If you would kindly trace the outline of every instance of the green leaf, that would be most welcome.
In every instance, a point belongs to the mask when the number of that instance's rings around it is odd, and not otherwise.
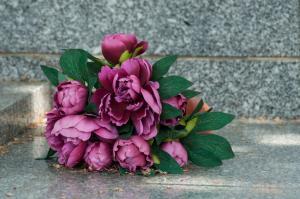
[[[193,130],[193,132],[198,132],[212,130],[217,130],[222,128],[228,124],[233,120],[235,116],[234,115],[220,112],[204,112],[206,113],[202,113],[196,116],[197,118],[197,122]]]
[[[79,50],[83,51],[87,54],[87,58],[92,61],[100,65],[100,66],[109,65],[109,63],[108,63],[104,60],[94,56],[86,51],[82,49],[61,49],[65,51],[72,50]]]
[[[172,129],[171,129],[167,127],[161,126],[159,129],[159,131],[156,137],[155,138],[157,145],[159,145],[163,142],[167,140],[171,140],[172,135],[171,134]]]
[[[119,136],[120,139],[128,139],[132,136],[132,132],[128,131],[128,132],[121,134]]]
[[[101,66],[101,67],[105,65],[110,65],[108,63],[103,60],[96,57],[87,52],[87,55],[88,59],[92,60],[94,62],[100,66]]]
[[[196,165],[206,167],[213,167],[222,165],[222,161],[211,153],[211,152],[201,149],[195,150],[189,148],[185,145],[184,145],[187,150],[189,159],[190,160]]]
[[[169,154],[159,149],[157,145],[152,145],[152,153],[158,156],[160,163],[161,164],[155,164],[155,167],[160,170],[164,172],[166,172],[172,174],[181,174],[183,173],[183,169],[180,166],[176,161],[176,160],[172,158]]]
[[[194,136],[198,134],[190,134],[190,135],[183,139],[181,141],[188,153],[189,159],[190,160],[195,164],[199,166],[208,167],[212,167],[221,165],[222,163],[221,159],[220,159],[211,152],[204,149],[200,144],[201,143],[202,143],[199,137],[196,136]]]
[[[85,107],[85,111],[86,113],[97,114],[97,108],[96,104],[92,103],[90,103]]]
[[[169,139],[170,135],[170,133],[171,129],[168,129],[164,130],[163,131],[162,126],[159,131],[159,132],[155,138],[157,144],[159,145],[164,141],[168,139]]]
[[[54,154],[55,156],[56,151],[55,151],[52,149],[50,147],[46,156],[47,157],[41,158],[36,158],[36,160],[46,160],[50,159]]]
[[[215,157],[220,160],[229,159],[234,157],[234,154],[230,145],[228,141],[224,138],[220,136],[212,134],[205,134],[191,133],[190,135],[185,138],[181,140],[185,147],[189,149],[192,153],[197,154],[200,150],[201,154],[207,154],[207,157]]]
[[[161,119],[163,120],[175,118],[182,115],[182,111],[166,103],[163,103],[162,106],[162,110]]]
[[[57,86],[61,81],[62,79],[60,78],[65,76],[61,73],[61,72],[54,68],[49,67],[44,65],[41,65],[41,68],[45,75],[51,83],[52,85]]]
[[[187,136],[190,132],[185,129],[178,130],[169,128],[167,127],[161,126],[159,130],[159,132],[155,138],[157,144],[159,145],[163,142],[175,140],[183,138]]]
[[[186,90],[180,93],[185,96],[186,98],[190,98],[189,99],[194,97],[200,94],[200,92],[192,90]]]
[[[59,83],[63,82],[67,80],[67,78],[63,73],[59,72],[58,75],[58,79]]]
[[[230,143],[223,137],[213,134],[196,134],[197,137],[200,137],[199,140],[202,140],[201,141],[197,143],[200,144],[202,148],[213,153],[216,156],[222,160],[229,159],[234,157],[234,153],[232,150]],[[195,137],[194,134],[191,134],[191,138]]]
[[[53,156],[53,155],[57,152],[52,149],[50,147],[49,150],[47,154],[46,159],[48,159]]]
[[[159,92],[161,99],[167,99],[177,95],[178,94],[185,90],[193,84],[189,81],[179,76],[169,76],[160,79],[159,82],[160,85]]]
[[[152,80],[158,80],[163,76],[169,71],[171,65],[176,61],[177,57],[176,55],[172,55],[165,57],[159,60],[155,63],[154,62],[152,76]]]
[[[128,123],[120,127],[118,127],[119,137],[122,139],[127,139],[131,137],[132,136],[134,127],[133,126],[129,121]]]
[[[96,89],[102,88],[101,87],[101,85],[99,81],[97,81],[94,86]]]
[[[100,87],[100,84],[98,80],[98,73],[100,72],[102,65],[101,67],[98,63],[92,62],[87,62],[87,67],[89,75],[87,80],[86,80],[88,84],[89,90],[91,92],[93,87],[98,88]]]
[[[90,73],[93,74],[93,73],[97,75],[98,75],[98,74],[100,71],[102,66],[97,63],[93,62],[87,62],[87,67]]]
[[[85,51],[81,49],[69,49],[64,52],[60,59],[60,64],[63,70],[63,72],[73,79],[83,82],[88,79],[87,60],[88,53]]]
[[[97,76],[92,76],[92,75],[88,77],[87,82],[88,86],[89,94],[91,94],[93,88],[97,82],[98,79]]]
[[[87,62],[88,57],[89,58],[94,60],[98,60],[87,52],[81,49],[69,49],[64,52],[60,59],[60,64],[65,74],[76,80],[78,80],[82,82],[82,83],[86,82],[88,86],[89,92],[90,94],[97,81],[98,77],[97,76],[97,70],[101,68],[100,63],[91,64],[90,62]],[[98,66],[96,69],[96,64],[98,64]]]
[[[128,173],[127,169],[123,168],[120,166],[119,167],[119,171],[120,175],[124,175]]]

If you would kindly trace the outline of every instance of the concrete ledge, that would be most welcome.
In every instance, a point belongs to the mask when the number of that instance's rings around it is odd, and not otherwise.
[[[49,99],[49,87],[47,83],[30,83],[18,82],[12,83],[6,82],[8,83],[0,83],[0,96],[1,94],[0,103],[0,145],[5,143],[17,136],[19,134],[25,131],[25,130],[29,125],[40,121],[43,117],[46,111],[50,110]]]

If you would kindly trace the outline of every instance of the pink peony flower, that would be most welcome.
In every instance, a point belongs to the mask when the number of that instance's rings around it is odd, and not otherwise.
[[[148,106],[144,107],[146,108],[142,108],[135,112],[131,117],[136,130],[136,133],[141,136],[146,140],[148,140],[156,136],[158,132],[157,128],[157,124],[159,120],[159,115],[153,112],[153,110]]]
[[[115,141],[119,136],[117,129],[109,123],[102,121],[98,119],[97,118],[96,123],[99,127],[98,129],[93,132],[104,142],[106,142],[111,143]]]
[[[143,85],[148,82],[149,82],[151,77],[152,71],[152,67],[149,62],[144,59],[134,58],[128,60],[122,64],[122,69],[123,69],[129,74],[131,74],[135,76],[142,82],[139,82]]]
[[[107,167],[111,164],[113,159],[112,156],[112,146],[109,145],[109,144],[102,142],[97,142],[89,145],[86,150],[84,157],[85,161],[88,165],[88,169],[91,171],[97,171],[102,170]]]
[[[70,115],[64,117],[56,122],[53,129],[52,128],[51,134],[57,136],[61,135],[65,140],[65,142],[72,142],[73,144],[77,144],[81,142],[82,141],[88,141],[91,136],[92,132],[94,132],[101,139],[105,141],[109,141],[117,139],[118,135],[116,128],[112,126],[108,123],[103,121],[101,121],[97,118],[91,117],[89,117],[85,115]]]
[[[182,167],[187,164],[188,158],[187,152],[183,146],[179,141],[169,141],[171,142],[166,142],[161,145],[161,149],[167,153],[176,160],[178,164]]]
[[[60,150],[63,146],[64,142],[63,137],[60,135],[56,136],[56,135],[51,134],[51,132],[54,126],[56,121],[60,119],[62,117],[59,112],[56,108],[53,108],[51,111],[46,114],[46,119],[47,119],[46,123],[46,127],[45,136],[49,146],[50,146],[50,148],[56,151],[60,151]]]
[[[120,63],[120,59],[122,54],[126,51],[132,56],[136,56],[141,54],[145,52],[146,51],[148,47],[148,43],[146,41],[142,41],[138,42],[136,36],[132,34],[110,34],[105,36],[102,42],[101,49],[102,47],[102,53],[106,60],[113,64],[117,64]]]
[[[63,114],[68,115],[77,114],[83,111],[86,104],[88,95],[88,91],[86,87],[79,82],[77,81],[66,81],[64,82],[63,82],[57,86],[57,90],[54,96],[54,104],[57,109]]]
[[[118,161],[121,166],[122,167],[127,169],[130,171],[135,172],[137,168],[146,169],[152,166],[153,165],[153,161],[151,157],[150,151],[150,147],[147,141],[145,141],[142,137],[138,136],[132,136],[129,140],[124,140],[120,139],[116,141],[113,147],[113,156],[116,161]]]
[[[99,78],[102,88],[96,90],[92,97],[92,102],[98,105],[100,118],[105,121],[110,122],[118,126],[121,126],[125,124],[131,119],[136,129],[138,134],[142,136],[146,139],[150,139],[157,135],[157,131],[156,126],[159,122],[159,117],[162,108],[158,91],[159,86],[158,82],[154,82],[150,81],[152,71],[152,67],[146,60],[135,58],[125,61],[121,66],[121,68],[109,68],[108,66],[102,67],[101,71],[99,74]],[[141,129],[141,122],[146,127]],[[142,121],[138,121],[140,118]]]
[[[66,166],[67,167],[71,168],[73,167],[82,161],[87,144],[86,142],[81,142],[77,144],[77,145],[70,142],[68,142],[64,144],[61,150],[58,154],[58,162],[61,164]]]
[[[165,100],[163,100],[163,102],[168,104],[172,106],[177,109],[181,110],[182,114],[182,115],[176,118],[168,119],[161,121],[161,124],[168,126],[173,126],[177,125],[179,121],[186,112],[187,104],[187,98],[180,94],[178,95]]]
[[[150,107],[155,113],[160,115],[162,110],[162,107],[159,94],[158,91],[159,87],[159,83],[157,82],[152,82],[150,81],[141,91],[144,99]]]

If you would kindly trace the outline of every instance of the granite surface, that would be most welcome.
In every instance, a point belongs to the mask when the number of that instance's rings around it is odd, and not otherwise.
[[[228,1],[218,0],[184,0],[180,1],[164,0],[151,1],[143,0],[139,1],[103,0],[99,1],[93,0],[70,0],[62,1],[54,0],[50,1],[34,0],[30,1],[24,0],[1,1],[0,8],[0,51],[5,52],[58,52],[64,48],[83,48],[95,52],[99,51],[99,42],[105,34],[117,32],[134,32],[141,38],[150,41],[149,54],[174,54],[199,56],[300,56],[300,50],[300,6],[298,0],[232,0]]]
[[[200,91],[205,100],[217,110],[229,112],[244,117],[263,117],[272,118],[279,117],[287,119],[300,118],[300,106],[299,102],[300,96],[300,61],[261,61],[236,59],[234,60],[207,60],[190,58],[188,59],[179,59],[172,69],[170,74],[177,74],[185,77],[195,83],[194,88]],[[39,56],[0,56],[0,81],[11,80],[17,81],[22,80],[30,81],[37,80],[46,80],[39,66],[40,64],[44,64],[57,66],[58,62],[58,56],[51,56],[41,55]],[[151,58],[152,62],[157,59]]]
[[[0,83],[0,145],[5,143],[11,140],[19,134],[23,133],[28,126],[39,122],[44,116],[45,112],[50,109],[49,90],[48,84],[44,83],[26,83],[21,82],[17,83]]]
[[[198,62],[194,60],[179,62],[172,70],[174,74],[182,75],[194,83],[193,87],[201,92],[201,94],[208,103],[217,110],[233,113],[239,116],[252,117],[267,117],[272,118],[276,117],[289,118],[300,118],[300,106],[299,102],[300,96],[300,62],[264,61],[244,61],[240,60],[224,61],[202,61]]]
[[[236,122],[217,133],[227,138],[231,143],[236,154],[235,158],[224,162],[222,166],[211,169],[206,169],[190,165],[186,168],[186,172],[182,175],[158,175],[154,177],[147,177],[127,175],[123,176],[112,173],[93,173],[78,169],[69,170],[56,165],[54,160],[48,161],[34,159],[45,155],[47,148],[46,143],[43,137],[32,137],[29,131],[28,137],[18,139],[16,143],[11,143],[7,148],[8,152],[0,156],[0,198],[132,198],[232,198],[252,198],[274,198],[297,199],[300,194],[300,162],[299,158],[300,148],[300,139],[299,124],[286,123],[282,124],[248,124]]]
[[[59,58],[58,56],[54,56],[48,55],[47,56],[41,55],[34,55],[30,56],[18,55],[20,56],[13,55],[10,55],[6,56],[0,56],[0,82],[3,81],[27,81],[46,80],[46,78],[43,73],[40,67],[40,65],[42,65],[57,66],[59,62]]]

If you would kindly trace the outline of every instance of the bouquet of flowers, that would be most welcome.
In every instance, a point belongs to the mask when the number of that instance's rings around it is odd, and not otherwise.
[[[49,80],[56,88],[53,101],[53,109],[46,114],[46,125],[45,136],[50,147],[47,158],[57,155],[59,163],[70,168],[80,165],[91,171],[102,171],[112,167],[119,168],[120,173],[129,172],[151,173],[162,172],[177,174],[183,172],[183,168],[189,161],[199,166],[208,167],[218,166],[222,164],[222,160],[232,158],[234,154],[229,143],[226,139],[210,132],[222,128],[234,119],[233,115],[220,112],[215,112],[202,100],[196,97],[200,93],[189,88],[193,83],[182,77],[167,74],[171,66],[176,60],[177,56],[168,56],[159,60],[152,65],[148,60],[138,57],[147,50],[149,44],[145,41],[138,41],[135,35],[127,34],[113,34],[104,36],[101,46],[104,59],[96,57],[81,49],[71,49],[65,50],[60,59],[61,72],[54,67],[40,66]]]

